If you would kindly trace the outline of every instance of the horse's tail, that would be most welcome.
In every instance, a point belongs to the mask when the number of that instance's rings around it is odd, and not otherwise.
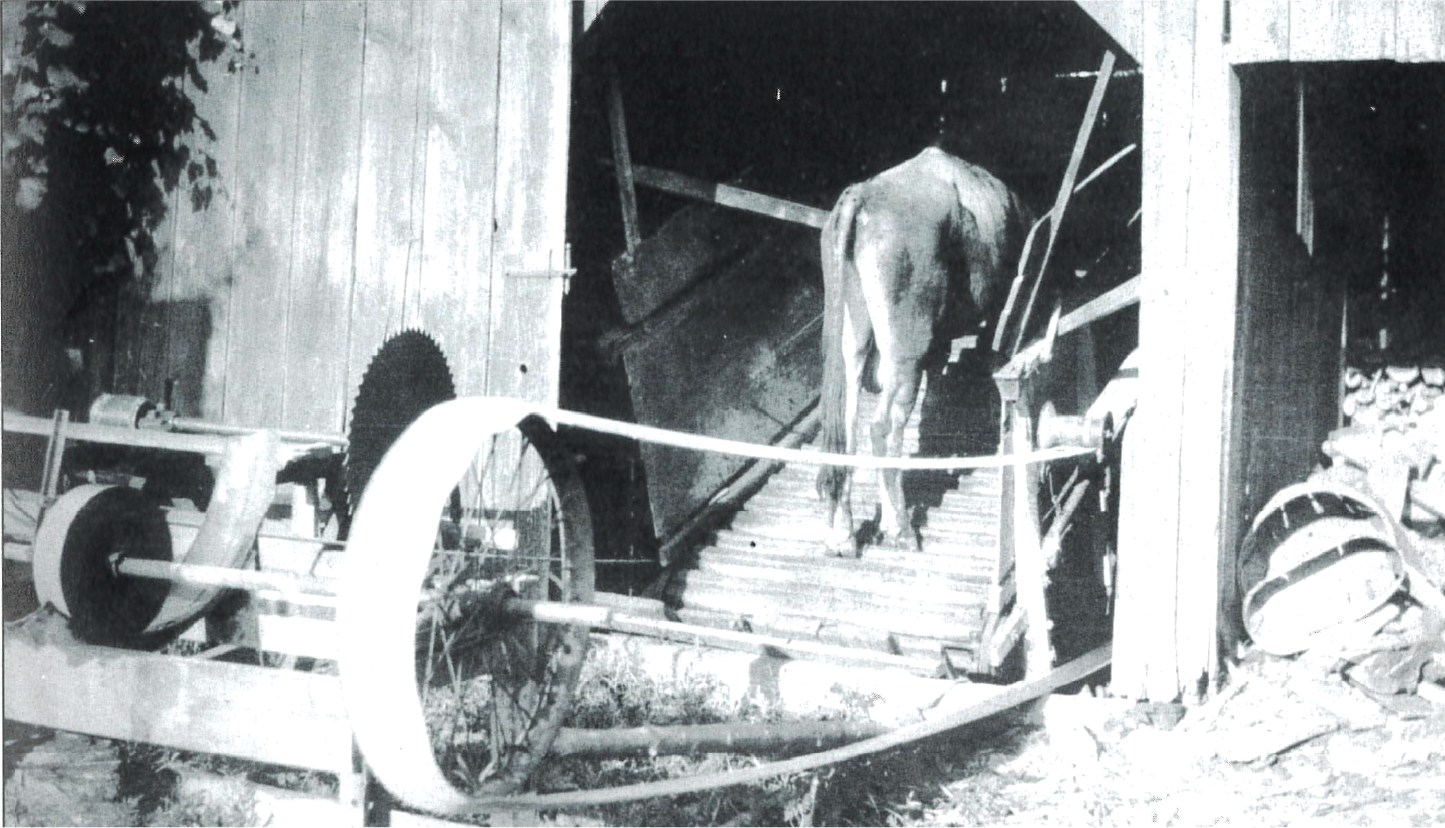
[[[846,289],[844,284],[847,260],[850,254],[854,235],[854,224],[861,202],[861,188],[855,184],[844,190],[823,228],[820,254],[824,280],[824,302],[822,344],[824,359],[819,405],[821,412],[821,451],[841,454],[846,451],[846,382],[842,340]],[[820,468],[816,483],[818,495],[826,500],[835,500],[841,495],[847,469],[839,466],[825,465]]]

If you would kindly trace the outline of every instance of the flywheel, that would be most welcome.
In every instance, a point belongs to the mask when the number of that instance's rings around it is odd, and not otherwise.
[[[437,343],[427,334],[418,330],[405,330],[389,338],[372,358],[362,378],[349,418],[348,449],[343,468],[347,507],[339,512],[344,515],[343,532],[349,528],[350,518],[381,459],[405,429],[423,413],[437,404],[456,398],[455,386],[445,356]]]

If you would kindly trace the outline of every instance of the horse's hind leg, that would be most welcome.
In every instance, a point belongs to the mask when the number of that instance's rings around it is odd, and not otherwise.
[[[873,449],[875,456],[903,457],[906,428],[916,402],[921,380],[921,369],[917,361],[897,362],[880,363],[882,392],[871,422]],[[901,469],[883,469],[878,472],[881,507],[880,531],[886,541],[897,547],[911,547],[917,544],[903,495]]]
[[[844,416],[846,445],[844,452],[851,456],[857,451],[859,399],[868,355],[872,345],[872,329],[866,313],[856,313],[852,306],[845,309],[842,325],[842,349],[845,378],[845,403]],[[825,543],[828,554],[854,558],[858,552],[853,530],[853,518],[851,503],[852,468],[845,468],[843,484],[837,500],[832,506],[829,518],[830,524]]]

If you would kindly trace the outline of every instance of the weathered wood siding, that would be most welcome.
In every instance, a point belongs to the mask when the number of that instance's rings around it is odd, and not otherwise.
[[[563,268],[572,7],[570,3],[515,0],[409,3],[351,1],[243,3],[236,12],[247,50],[205,67],[204,86],[187,87],[215,136],[193,139],[217,158],[216,197],[198,207],[179,189],[160,237],[168,241],[149,301],[125,313],[116,389],[159,399],[167,378],[179,379],[178,410],[233,424],[341,432],[366,362],[387,336],[412,326],[429,332],[447,353],[459,394],[495,393],[553,402],[558,392],[562,281],[545,273]]]
[[[1230,62],[1382,60],[1416,62],[1445,60],[1445,3],[1440,0],[1234,0],[1230,4],[1230,38],[1225,52]]]

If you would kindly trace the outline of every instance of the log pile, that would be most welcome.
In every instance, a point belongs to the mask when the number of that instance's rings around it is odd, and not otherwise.
[[[1438,407],[1445,406],[1439,399],[1445,395],[1445,367],[1416,365],[1406,366],[1391,365],[1372,370],[1350,367],[1346,369],[1344,379],[1345,391],[1342,407],[1345,418],[1351,424],[1360,425],[1417,420]]]

